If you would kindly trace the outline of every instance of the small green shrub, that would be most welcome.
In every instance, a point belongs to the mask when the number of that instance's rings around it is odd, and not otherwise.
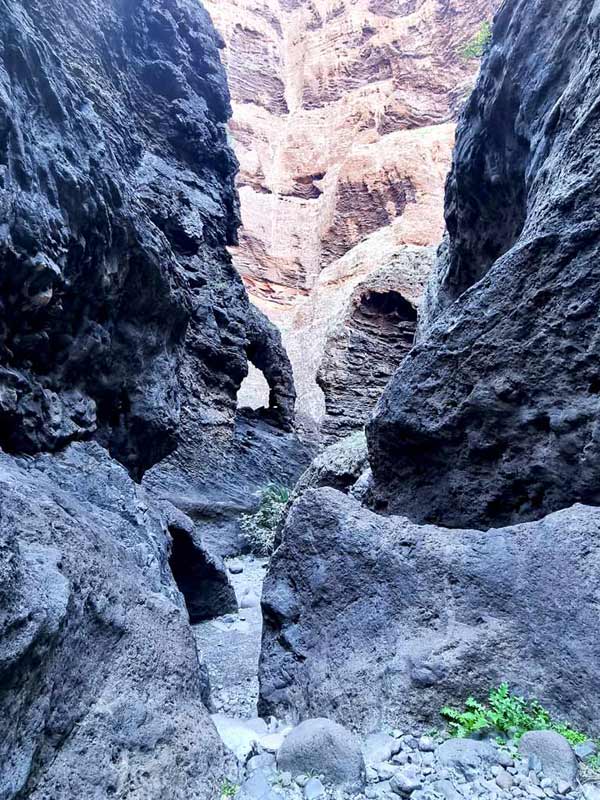
[[[553,719],[548,711],[535,700],[528,701],[521,697],[511,694],[507,683],[502,683],[499,687],[491,690],[488,704],[480,703],[471,696],[466,700],[464,711],[451,707],[444,707],[440,712],[449,722],[448,726],[451,736],[465,737],[483,730],[505,734],[517,740],[526,732],[536,730],[552,730],[561,734],[572,744],[578,744],[589,739],[586,735],[572,728],[569,724]]]
[[[236,793],[238,788],[237,785],[231,782],[226,778],[221,785],[221,800],[223,800],[226,798],[233,798]]]
[[[483,55],[488,44],[491,40],[492,36],[492,31],[490,21],[484,21],[475,35],[459,50],[459,54],[462,58],[467,60],[476,59],[480,59]]]
[[[240,524],[245,538],[253,552],[258,555],[265,556],[271,555],[273,551],[277,529],[283,518],[286,505],[290,497],[290,489],[272,482],[264,488],[261,494],[260,506],[254,514],[247,514],[242,516]]]

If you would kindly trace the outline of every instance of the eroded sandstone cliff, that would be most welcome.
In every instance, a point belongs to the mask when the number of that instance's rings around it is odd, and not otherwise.
[[[294,368],[300,413],[320,421],[328,408],[328,432],[334,434],[337,416],[346,416],[343,404],[338,407],[339,379],[357,392],[373,382],[370,366],[348,362],[330,387],[327,377],[331,370],[325,365],[318,386],[315,378],[326,350],[329,322],[339,319],[357,284],[386,263],[401,261],[404,246],[436,246],[442,236],[443,183],[450,164],[456,117],[471,88],[478,62],[461,56],[461,48],[499,5],[495,0],[389,2],[385,0],[302,0],[295,2],[244,0],[208,0],[207,6],[227,45],[224,53],[233,100],[232,137],[241,166],[239,180],[242,220],[239,246],[233,249],[234,259],[254,300],[280,328]],[[374,399],[365,391],[361,398],[365,420]],[[336,435],[346,431],[343,423]]]

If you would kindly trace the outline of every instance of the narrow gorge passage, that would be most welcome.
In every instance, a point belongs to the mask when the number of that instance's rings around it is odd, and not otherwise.
[[[0,0],[0,800],[600,800],[600,0]]]
[[[258,661],[260,652],[262,629],[262,617],[260,601],[265,573],[268,566],[268,560],[246,555],[225,560],[235,593],[239,610],[213,616],[211,620],[193,626],[199,657],[208,669],[211,688],[211,699],[215,712],[235,718],[256,718],[258,697]]]

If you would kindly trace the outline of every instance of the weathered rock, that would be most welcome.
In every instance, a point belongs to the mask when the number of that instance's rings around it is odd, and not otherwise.
[[[277,754],[277,762],[279,769],[291,772],[293,775],[317,773],[324,775],[329,782],[351,788],[360,789],[364,783],[365,765],[359,741],[349,730],[331,720],[322,718],[306,719],[289,733]]]
[[[281,796],[272,789],[264,773],[259,769],[254,771],[250,777],[242,784],[236,796],[236,800],[280,800]]]
[[[485,533],[414,525],[404,518],[378,516],[333,489],[307,490],[290,510],[281,545],[273,557],[265,583],[262,600],[265,623],[259,673],[261,713],[303,718],[322,713],[352,727],[374,732],[388,726],[422,727],[439,723],[439,709],[472,695],[486,697],[490,687],[506,680],[521,694],[536,696],[555,713],[592,732],[598,731],[599,709],[594,691],[600,644],[595,634],[596,600],[600,591],[600,510],[578,505],[538,521]]]
[[[363,745],[363,753],[366,765],[374,765],[391,760],[392,756],[396,754],[400,751],[402,745],[399,741],[388,734],[379,732],[371,734],[365,738]]]
[[[233,100],[232,137],[241,166],[239,181],[243,225],[234,258],[254,301],[280,326],[294,367],[301,419],[324,415],[323,398],[314,378],[324,353],[327,324],[349,300],[355,285],[408,245],[437,245],[442,233],[442,187],[449,168],[456,116],[474,80],[478,60],[464,59],[460,50],[498,6],[497,0],[378,2],[371,0],[339,0],[335,2],[260,0],[207,0],[208,8],[227,45],[223,54],[227,66]],[[346,379],[350,388],[356,384],[351,358]],[[328,406],[334,411],[334,396]]]
[[[578,501],[593,504],[599,501],[600,455],[597,425],[599,411],[600,280],[597,266],[600,255],[598,118],[595,114],[600,67],[598,56],[599,21],[595,5],[583,0],[514,0],[504,3],[497,16],[493,42],[459,126],[453,166],[446,190],[447,242],[441,253],[422,338],[386,389],[367,432],[376,487],[371,502],[380,509],[408,515],[413,521],[484,528],[537,518]]]
[[[390,787],[394,793],[404,796],[408,796],[422,787],[422,783],[417,774],[416,770],[413,768],[409,768],[399,772],[393,776],[390,782]]]
[[[310,488],[330,487],[346,492],[354,485],[369,465],[366,439],[363,431],[358,431],[327,447],[313,459],[309,467],[300,477],[294,489],[294,497],[300,496],[300,494]]]
[[[468,780],[472,780],[480,772],[496,763],[496,750],[489,742],[470,739],[456,738],[447,740],[438,747],[435,754],[438,762],[442,767],[452,770]]]
[[[151,800],[214,796],[228,766],[218,735],[201,700],[206,693],[185,606],[168,566],[169,538],[165,520],[123,468],[95,443],[77,443],[57,455],[41,455],[27,460],[0,454],[0,713],[3,734],[0,740],[0,795],[4,798],[25,797],[29,800],[69,800],[74,797],[104,800],[108,797]]]
[[[234,427],[221,426],[217,429],[211,427],[211,435],[200,440],[193,435],[185,440],[174,454],[150,470],[144,477],[143,484],[157,498],[168,501],[192,519],[205,547],[216,556],[231,556],[248,551],[248,544],[240,527],[240,519],[243,514],[253,513],[259,507],[261,491],[271,482],[292,488],[310,462],[314,452],[313,446],[300,440],[296,434],[284,431],[274,423],[245,412],[237,415]]]
[[[519,743],[519,752],[523,758],[533,757],[539,760],[545,777],[557,780],[568,781],[574,787],[578,772],[578,765],[576,756],[569,742],[561,735],[553,731],[532,731],[524,734]]]
[[[236,757],[241,763],[245,763],[262,735],[267,733],[266,722],[258,726],[249,720],[232,718],[223,714],[213,714],[212,719],[224,744]]]
[[[1,19],[0,137],[0,445],[7,451],[32,453],[60,448],[70,441],[93,435],[137,477],[176,446],[178,427],[197,438],[215,421],[231,423],[248,355],[259,362],[272,385],[272,413],[288,427],[293,414],[294,394],[290,367],[277,334],[260,312],[252,309],[225,246],[235,242],[238,220],[234,178],[237,165],[227,141],[226,125],[231,109],[214,28],[200,3],[172,0],[164,10],[148,0],[126,9],[119,2],[95,3],[59,0],[51,5],[34,0],[8,4]]]
[[[161,506],[171,538],[171,550],[169,558],[169,565],[178,586],[184,597],[191,624],[229,613],[236,612],[238,608],[234,589],[230,581],[222,559],[207,550],[199,536],[191,519],[166,501]]]
[[[324,394],[325,416],[322,422],[322,430],[327,439],[338,439],[345,434],[361,429],[369,418],[385,386],[413,346],[417,324],[417,307],[428,275],[434,260],[434,248],[403,248],[402,256],[371,274],[356,287],[339,314],[331,319],[323,356],[317,374],[317,381]]]

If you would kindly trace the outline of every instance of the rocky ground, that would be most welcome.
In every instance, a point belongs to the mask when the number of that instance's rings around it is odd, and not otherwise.
[[[264,576],[268,561],[250,556],[242,556],[227,560],[228,569],[238,602],[239,610],[238,614],[227,614],[194,627],[199,656],[207,666],[211,683],[211,697],[215,712],[245,718],[255,717],[258,694],[258,683],[257,670],[260,648],[262,625],[260,598]]]
[[[526,734],[519,742],[490,739],[453,739],[444,731],[412,731],[389,729],[359,737],[346,728],[324,718],[308,720],[295,727],[273,717],[264,720],[257,716],[258,681],[257,670],[262,628],[260,597],[269,560],[246,555],[226,560],[240,609],[237,614],[229,614],[194,627],[198,651],[209,672],[214,710],[213,719],[226,746],[234,753],[237,763],[237,778],[223,779],[222,798],[234,797],[240,800],[319,800],[396,800],[401,797],[417,800],[492,800],[562,798],[600,800],[600,786],[582,763],[584,756],[596,748],[591,742],[573,749],[561,735],[549,731]]]

